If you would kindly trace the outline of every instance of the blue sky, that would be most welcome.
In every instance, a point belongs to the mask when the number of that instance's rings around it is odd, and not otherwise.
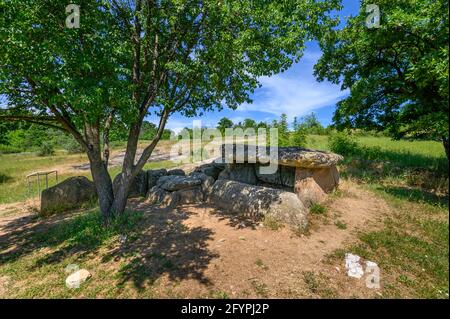
[[[327,125],[331,123],[334,110],[337,102],[347,96],[348,92],[340,90],[340,86],[325,81],[318,83],[313,76],[313,66],[321,55],[321,51],[316,41],[307,43],[304,55],[300,62],[294,65],[286,72],[269,77],[263,77],[258,80],[262,85],[251,97],[254,103],[240,105],[237,110],[225,108],[221,111],[206,112],[203,116],[195,118],[185,118],[178,114],[174,114],[167,123],[168,128],[177,131],[186,126],[192,127],[192,120],[201,120],[202,126],[214,127],[220,118],[227,117],[236,123],[246,118],[251,118],[257,121],[266,121],[270,122],[274,119],[278,119],[282,113],[286,113],[290,122],[295,116],[300,117],[315,111],[322,125]],[[341,24],[345,22],[345,17],[359,13],[359,0],[343,0],[343,10],[337,13],[341,18]],[[147,119],[157,124],[156,118],[151,117]]]

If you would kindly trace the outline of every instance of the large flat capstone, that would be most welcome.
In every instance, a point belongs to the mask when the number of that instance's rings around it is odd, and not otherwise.
[[[221,147],[222,160],[226,163],[257,163],[266,164],[270,163],[285,166],[308,168],[314,168],[329,167],[335,165],[344,158],[342,156],[334,153],[298,147],[262,147],[254,145],[236,144],[223,144]]]

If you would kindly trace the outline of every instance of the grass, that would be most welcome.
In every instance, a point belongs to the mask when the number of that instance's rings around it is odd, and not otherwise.
[[[30,198],[36,197],[38,193],[37,181],[34,177],[31,181],[31,186],[29,191],[26,179],[26,175],[36,171],[43,171],[52,170],[58,167],[58,183],[70,177],[77,176],[85,176],[92,180],[92,178],[89,170],[82,170],[74,171],[71,166],[73,166],[88,162],[87,157],[83,154],[68,154],[64,151],[57,151],[54,156],[46,156],[44,157],[29,153],[9,154],[0,155],[0,204],[24,201]],[[167,160],[168,161],[150,162],[144,166],[144,170],[163,168],[170,168],[178,165],[174,162]],[[110,168],[110,174],[113,179],[121,170],[120,166]],[[57,183],[55,174],[50,174],[48,181],[49,188]],[[41,178],[41,189],[45,187],[45,180]],[[66,167],[62,171],[62,166]]]
[[[265,227],[274,231],[283,228],[284,225],[278,220],[275,218],[271,216],[265,216],[262,222],[264,226]]]
[[[359,242],[345,249],[339,249],[332,257],[337,262],[341,262],[345,252],[352,252],[368,260],[376,261],[381,269],[381,283],[384,288],[382,298],[448,298],[449,239],[448,212],[448,161],[441,143],[429,141],[396,141],[383,137],[365,137],[357,137],[358,148],[355,155],[347,157],[340,169],[341,177],[351,179],[386,200],[394,213],[384,218],[384,225],[380,230],[360,233]],[[309,136],[310,148],[328,149],[326,136]],[[346,225],[338,220],[334,222],[338,229],[345,229]]]
[[[448,298],[449,238],[448,213],[448,163],[441,143],[428,141],[393,141],[389,138],[361,136],[357,138],[359,146],[357,154],[346,158],[340,169],[342,178],[354,181],[386,201],[392,212],[382,217],[384,224],[375,230],[360,233],[357,241],[339,249],[329,259],[341,263],[346,252],[351,252],[377,263],[381,270],[382,298]],[[23,229],[18,228],[11,237],[0,245],[20,245],[22,250],[5,252],[5,247],[0,247],[0,276],[11,278],[14,282],[14,289],[8,290],[8,297],[50,298],[91,297],[101,296],[107,298],[123,297],[128,298],[159,296],[152,289],[136,290],[121,282],[121,273],[129,267],[129,258],[134,258],[137,271],[141,271],[144,277],[150,269],[146,268],[143,261],[130,250],[124,255],[117,254],[118,237],[122,234],[128,234],[127,245],[133,245],[133,239],[139,237],[140,215],[128,215],[107,230],[102,227],[98,212],[93,210],[77,215],[71,215],[60,222],[49,225],[44,221],[45,230],[36,228],[32,222]],[[39,157],[32,154],[16,154],[0,155],[0,203],[27,199],[24,176],[31,171],[45,169],[59,165],[86,162],[84,155],[68,155],[58,151],[54,157]],[[314,272],[304,272],[302,278],[309,294],[325,298],[339,297],[339,292],[329,287],[325,276]],[[88,281],[78,290],[69,290],[64,286],[65,266],[75,264],[95,272],[95,281]],[[146,256],[168,271],[175,273],[177,265],[162,253]],[[327,150],[328,144],[326,136],[308,136],[308,147]],[[251,285],[257,296],[264,297],[271,295],[266,285],[259,280],[252,280]],[[311,214],[320,219],[328,214],[326,206],[316,204],[311,207]],[[147,164],[146,169],[170,167],[175,163],[167,161]],[[263,222],[265,227],[276,230],[283,226],[267,217]],[[337,218],[334,222],[338,231],[345,231],[347,225]],[[228,293],[220,290],[211,294],[215,298],[228,298]],[[253,264],[264,271],[267,267],[261,259],[257,259]],[[340,197],[349,196],[344,192],[339,190],[331,196]],[[112,168],[110,172],[114,177],[121,168]],[[67,178],[71,173],[61,174],[61,179]],[[117,261],[111,256],[121,256]]]
[[[320,215],[326,215],[327,211],[327,208],[325,206],[318,203],[314,203],[310,208],[310,212],[311,214]]]
[[[18,229],[15,233],[15,238],[8,242],[2,242],[0,247],[3,252],[0,256],[0,276],[10,278],[21,288],[8,290],[8,296],[18,298],[69,298],[74,296],[94,298],[101,289],[106,295],[117,293],[118,287],[114,283],[116,278],[106,269],[101,266],[102,262],[95,257],[102,255],[106,255],[108,251],[115,250],[120,235],[127,235],[129,242],[133,238],[143,214],[128,211],[107,228],[103,227],[100,214],[96,209],[68,218],[62,221],[49,225],[47,229],[42,229],[29,232]],[[65,277],[68,275],[65,270],[67,266],[75,263],[79,268],[85,268],[95,273],[97,285],[89,281],[84,284],[78,289],[68,289],[64,284]],[[13,247],[18,242],[22,245],[20,251],[4,252],[9,247]],[[31,230],[35,227],[30,225]]]
[[[337,228],[343,230],[347,229],[347,225],[343,222],[339,220],[336,220],[338,221],[334,221],[336,222],[334,223]]]

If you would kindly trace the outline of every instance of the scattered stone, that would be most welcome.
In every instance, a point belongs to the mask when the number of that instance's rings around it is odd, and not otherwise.
[[[245,241],[246,239],[247,238],[243,236],[239,236],[239,240],[241,240]]]
[[[167,175],[169,176],[164,176],[158,179],[157,184],[156,186],[168,191],[174,191],[193,188],[200,185],[201,184],[201,180],[200,179],[189,176],[185,177],[186,176],[172,175]]]
[[[157,182],[160,177],[167,175],[167,170],[165,169],[160,169],[156,170],[148,170],[147,172],[148,186],[148,190],[149,190],[156,185]]]
[[[217,241],[219,242],[222,243],[220,242],[224,242],[227,240],[224,238],[222,238]]]
[[[67,287],[72,289],[79,288],[81,284],[88,280],[91,276],[90,272],[85,269],[80,269],[67,277],[65,282]]]
[[[40,213],[43,215],[59,212],[70,209],[78,208],[84,205],[96,202],[97,200],[97,194],[95,184],[83,176],[69,178],[58,184],[43,191],[41,197],[41,206]]]
[[[186,176],[185,172],[183,171],[185,170],[179,169],[172,169],[167,172],[167,175],[180,176]]]
[[[127,235],[120,235],[119,238],[119,243],[123,245],[124,244],[126,243],[127,239]]]
[[[347,271],[347,275],[350,277],[356,278],[360,279],[364,274],[364,271],[360,263],[360,257],[356,255],[350,254],[352,253],[347,253],[345,256],[345,267]]]

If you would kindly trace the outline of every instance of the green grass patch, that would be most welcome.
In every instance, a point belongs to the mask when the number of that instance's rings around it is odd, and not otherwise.
[[[327,211],[327,208],[325,206],[318,203],[314,203],[310,208],[310,212],[311,214],[320,215],[326,215]]]

